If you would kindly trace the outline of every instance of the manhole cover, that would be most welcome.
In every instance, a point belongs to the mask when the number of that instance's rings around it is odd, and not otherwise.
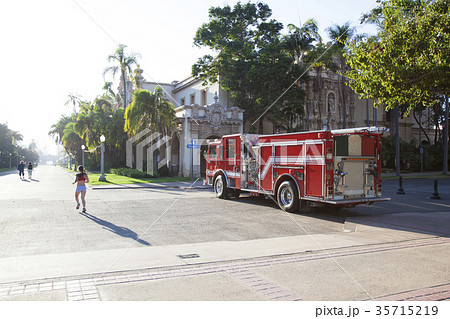
[[[178,255],[176,256],[182,259],[186,259],[197,258],[201,257],[197,254],[185,254],[183,255]]]

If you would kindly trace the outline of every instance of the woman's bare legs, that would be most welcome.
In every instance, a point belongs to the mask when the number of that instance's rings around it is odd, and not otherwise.
[[[82,191],[81,192],[81,199],[83,207],[83,211],[86,211],[86,199],[85,201],[86,192]]]
[[[76,209],[79,209],[80,204],[79,201],[78,197],[80,193],[81,192],[75,192],[75,197],[77,204]]]

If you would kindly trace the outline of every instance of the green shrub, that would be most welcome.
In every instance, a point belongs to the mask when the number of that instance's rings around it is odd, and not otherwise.
[[[401,170],[420,171],[420,148],[415,140],[412,140],[408,143],[400,139],[400,166]],[[443,148],[442,143],[432,145],[426,144],[422,144],[423,152],[423,169],[426,171],[437,171],[443,168]],[[395,160],[396,154],[395,143],[395,139],[391,139],[386,137],[381,137],[381,150],[382,168],[395,169]]]
[[[169,170],[167,166],[168,165],[166,165],[162,166],[162,167],[158,169],[158,177],[167,177],[171,174],[169,174]]]

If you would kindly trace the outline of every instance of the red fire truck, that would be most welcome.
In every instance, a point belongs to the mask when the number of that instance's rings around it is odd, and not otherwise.
[[[337,205],[337,207],[353,207],[358,204],[370,204],[391,199],[382,197],[380,154],[380,138],[384,129],[371,127],[350,129],[314,131],[268,135],[235,134],[208,143],[205,185],[212,185],[218,198],[238,197],[241,192],[248,192],[254,196],[269,195],[275,197],[280,207],[287,212],[294,212],[306,206],[314,206]]]

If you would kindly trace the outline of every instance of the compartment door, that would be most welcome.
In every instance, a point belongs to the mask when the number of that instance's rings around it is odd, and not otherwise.
[[[318,143],[305,143],[306,167],[305,189],[304,191],[306,196],[323,197],[325,185],[324,176],[325,161],[324,158],[324,142]]]
[[[273,146],[264,146],[260,148],[260,169],[259,173],[260,179],[260,188],[267,191],[272,191],[273,185]]]

